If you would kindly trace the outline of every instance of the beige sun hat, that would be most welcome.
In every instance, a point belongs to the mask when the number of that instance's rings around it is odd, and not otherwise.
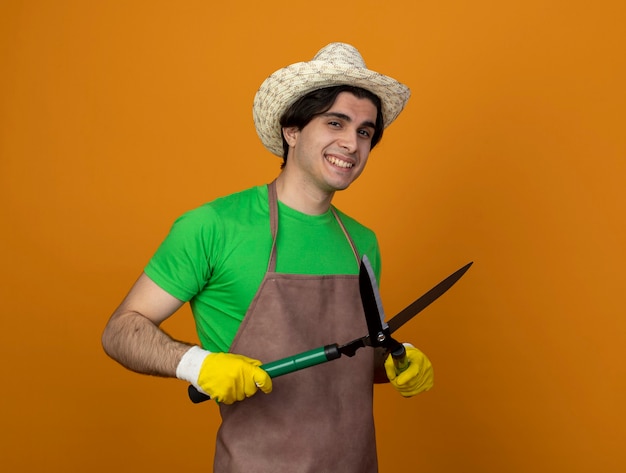
[[[302,96],[314,90],[339,85],[353,85],[370,91],[381,99],[383,120],[385,128],[393,122],[404,108],[410,96],[409,88],[395,79],[367,69],[364,61],[357,48],[345,43],[331,43],[320,50],[311,61],[292,64],[275,72],[264,81],[255,95],[253,106],[253,117],[257,133],[265,147],[272,153],[280,157],[283,157],[282,133],[279,119],[291,105]]]

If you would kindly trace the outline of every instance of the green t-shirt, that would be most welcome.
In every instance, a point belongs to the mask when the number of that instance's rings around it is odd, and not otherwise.
[[[186,213],[176,220],[167,236],[145,268],[146,275],[168,293],[181,300],[190,302],[199,338],[203,347],[211,351],[227,351],[267,270],[272,241],[270,230],[267,186],[259,186],[212,201]],[[330,210],[323,215],[313,216],[301,213],[279,202],[279,228],[277,240],[277,273],[323,275],[336,274],[358,274],[359,267],[348,241]],[[380,257],[378,244],[374,233],[338,210],[342,221],[356,245],[360,255],[367,254],[378,277],[380,273]]]

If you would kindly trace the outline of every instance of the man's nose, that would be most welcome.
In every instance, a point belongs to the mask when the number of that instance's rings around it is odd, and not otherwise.
[[[356,151],[357,141],[357,136],[355,131],[348,128],[346,128],[341,135],[338,143],[342,148],[346,149],[349,153],[353,153]]]

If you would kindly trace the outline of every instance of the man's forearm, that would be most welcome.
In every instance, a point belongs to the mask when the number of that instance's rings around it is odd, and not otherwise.
[[[174,340],[150,320],[137,312],[125,312],[114,315],[108,323],[102,335],[102,342],[105,352],[112,358],[127,368],[140,373],[166,377],[175,377],[178,364],[181,358],[191,345]]]

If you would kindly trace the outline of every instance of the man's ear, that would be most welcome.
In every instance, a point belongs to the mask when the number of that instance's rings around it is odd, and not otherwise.
[[[296,143],[299,132],[298,128],[294,126],[295,127],[286,127],[282,128],[283,138],[284,136],[285,140],[290,147],[294,147]]]

